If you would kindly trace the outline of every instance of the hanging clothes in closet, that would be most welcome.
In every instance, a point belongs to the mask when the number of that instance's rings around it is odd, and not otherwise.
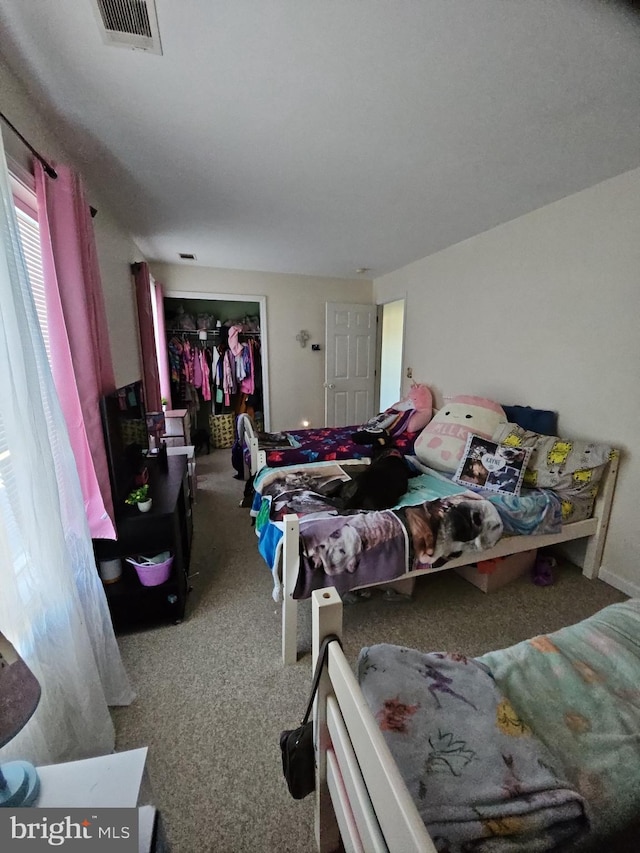
[[[262,412],[262,390],[259,331],[249,331],[243,322],[231,322],[215,329],[203,330],[190,329],[170,330],[167,345],[168,350],[173,408],[189,408],[192,425],[203,427],[208,424],[210,415],[229,413],[238,414],[246,412],[253,416]]]
[[[253,397],[251,408],[261,410],[261,405],[256,405],[256,391],[261,370],[259,358],[259,342],[244,331],[242,325],[231,325],[226,332],[226,341],[222,340],[218,347],[220,359],[218,363],[215,380],[216,388],[216,399],[221,401],[226,409],[231,409],[237,414],[248,411],[248,398]],[[241,336],[249,339],[241,340]]]
[[[168,342],[172,403],[175,408],[189,408],[192,415],[197,414],[203,403],[211,404],[212,396],[212,369],[215,361],[213,348],[200,339],[198,332],[184,331],[179,335],[172,334]]]

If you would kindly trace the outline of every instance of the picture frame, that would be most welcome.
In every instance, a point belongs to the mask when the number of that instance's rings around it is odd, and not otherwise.
[[[453,478],[455,482],[473,490],[479,490],[510,494],[515,496],[519,495],[532,448],[515,447],[490,440],[471,433],[467,439],[465,451]]]

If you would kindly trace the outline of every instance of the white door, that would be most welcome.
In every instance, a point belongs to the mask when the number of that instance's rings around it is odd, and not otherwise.
[[[374,415],[376,347],[376,323],[377,309],[375,305],[366,305],[339,303],[326,303],[325,413],[326,426],[342,426],[362,424]]]

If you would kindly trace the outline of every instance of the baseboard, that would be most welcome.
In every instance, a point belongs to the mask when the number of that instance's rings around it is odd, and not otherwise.
[[[631,597],[636,598],[640,598],[640,585],[624,579],[607,570],[601,569],[598,574],[598,578]]]

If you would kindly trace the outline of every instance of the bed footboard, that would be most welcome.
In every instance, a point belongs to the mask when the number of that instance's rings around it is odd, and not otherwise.
[[[316,755],[316,790],[315,831],[318,850],[322,853],[336,850],[340,836],[347,851],[402,851],[406,853],[437,853],[435,848],[348,663],[338,643],[334,642],[328,646],[327,666],[320,681],[314,716]],[[334,587],[312,593],[313,657],[314,665],[323,638],[329,634],[342,635],[342,602]]]
[[[299,545],[299,524],[297,515],[285,515],[283,520],[284,528],[282,551],[282,657],[284,666],[294,664],[297,660],[297,601],[293,596],[300,564]]]

